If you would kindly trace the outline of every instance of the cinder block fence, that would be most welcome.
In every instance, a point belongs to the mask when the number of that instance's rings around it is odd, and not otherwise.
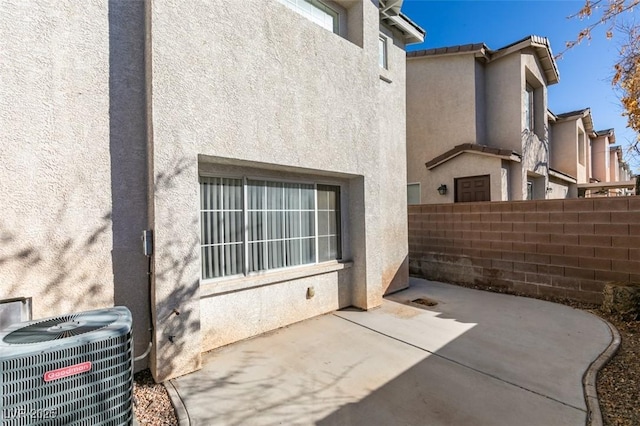
[[[640,282],[640,196],[629,197],[449,204],[409,206],[409,260],[411,273],[444,282],[487,285],[506,288],[524,294],[563,297],[585,302],[601,304],[603,286],[608,282]]]

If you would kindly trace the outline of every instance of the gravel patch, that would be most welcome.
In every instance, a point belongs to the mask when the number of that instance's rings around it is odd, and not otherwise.
[[[150,371],[147,369],[134,374],[134,386],[133,393],[134,405],[133,407],[136,418],[140,425],[161,426],[174,426],[178,425],[177,417],[173,406],[170,400],[166,389],[164,385],[155,383]]]

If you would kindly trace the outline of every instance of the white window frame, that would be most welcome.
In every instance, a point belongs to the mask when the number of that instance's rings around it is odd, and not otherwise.
[[[379,33],[379,66],[384,69],[388,69],[388,38],[384,35]]]
[[[534,97],[535,89],[531,85],[527,83],[525,87],[523,103],[524,117],[524,129],[529,131],[535,134],[535,104]]]
[[[241,243],[243,247],[242,271],[240,274],[209,277],[204,277],[203,264],[203,240],[200,241],[200,282],[210,282],[221,281],[233,278],[254,276],[260,274],[311,266],[330,262],[341,261],[344,251],[343,245],[342,200],[342,185],[335,183],[313,182],[309,181],[280,179],[247,176],[213,175],[207,173],[200,175],[198,188],[200,201],[202,199],[201,182],[202,178],[217,178],[242,180],[242,197],[243,235]],[[260,241],[249,240],[249,220],[248,181],[255,181],[291,184],[313,185],[314,197],[314,232],[312,237],[315,241],[314,246],[314,261],[290,266],[262,269],[255,271],[250,271],[249,258],[249,245]],[[318,186],[324,186],[336,188],[336,205],[333,210],[322,209],[327,212],[333,211],[335,215],[336,234],[320,234],[318,227],[318,214],[320,210],[318,204]],[[319,246],[321,238],[329,238],[336,237],[336,257],[321,260]],[[199,205],[199,231],[202,236],[202,214],[205,210]],[[297,239],[283,237],[282,240]],[[268,249],[264,253],[264,257],[268,256]],[[265,204],[263,211],[268,211]],[[286,209],[282,211],[290,211]]]
[[[279,0],[280,3],[304,17],[322,27],[336,34],[339,34],[339,20],[340,14],[334,9],[323,2],[318,0]],[[332,25],[329,25],[327,19],[329,16],[332,21]]]
[[[417,205],[421,204],[421,186],[420,182],[414,182],[412,183],[408,183],[407,186],[407,204],[410,205]],[[409,188],[410,186],[414,187],[417,186],[418,194],[418,202],[416,203],[411,203],[409,200]]]

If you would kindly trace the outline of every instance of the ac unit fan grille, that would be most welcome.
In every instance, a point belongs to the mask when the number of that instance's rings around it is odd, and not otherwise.
[[[132,349],[131,332],[119,336],[88,343],[69,348],[17,358],[4,360],[0,363],[2,410],[0,417],[3,426],[16,426],[37,425],[41,426],[82,425],[90,426],[99,425],[113,426],[130,424],[132,420],[131,404],[132,398]],[[90,371],[47,382],[43,382],[45,372],[85,362],[91,362],[92,366]]]
[[[119,317],[117,313],[109,310],[93,311],[91,314],[85,313],[71,314],[49,319],[20,328],[6,335],[3,340],[6,344],[28,344],[37,343],[61,339],[80,335],[101,329],[108,326],[116,321]]]

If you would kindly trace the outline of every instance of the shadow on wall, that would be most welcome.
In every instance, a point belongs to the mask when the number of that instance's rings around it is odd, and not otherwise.
[[[407,288],[409,285],[409,259],[407,254],[399,266],[395,267],[393,266],[383,272],[382,278],[383,294],[386,295]]]
[[[152,294],[152,303],[155,315],[155,356],[152,360],[152,372],[158,382],[200,368],[201,340],[199,334],[200,330],[199,293],[199,222],[197,212],[198,206],[193,206],[191,219],[185,219],[184,211],[180,209],[179,194],[174,186],[174,180],[183,179],[183,174],[197,168],[197,164],[193,164],[186,158],[179,158],[174,161],[172,166],[166,168],[169,172],[157,172],[155,178],[154,198],[160,200],[164,206],[161,222],[155,222],[156,229],[162,233],[161,246],[157,245],[154,254],[154,288]],[[175,204],[166,201],[176,199]]]
[[[548,175],[549,161],[549,144],[547,138],[541,139],[533,132],[527,129],[524,129],[521,136],[522,138],[523,153],[531,153],[534,155],[527,156],[534,162],[530,165],[525,163],[527,169],[541,175]],[[545,134],[548,134],[548,128],[545,128]]]
[[[9,229],[0,222],[0,240],[2,247],[0,258],[0,268],[4,273],[0,298],[13,297],[33,297],[33,319],[67,313],[104,307],[112,305],[112,294],[109,287],[112,279],[104,273],[109,272],[109,258],[104,249],[108,247],[109,232],[111,225],[111,213],[107,212],[99,219],[96,227],[84,232],[80,231],[75,238],[62,236],[61,230],[73,229],[77,224],[77,215],[73,215],[65,202],[58,210],[55,218],[44,232],[37,236],[38,246],[33,243],[34,237],[27,233]],[[27,228],[29,218],[24,221]]]
[[[141,239],[142,231],[148,228],[147,210],[147,168],[145,58],[145,2],[109,0],[108,5],[109,47],[109,148],[111,163],[111,190],[113,245],[112,257],[114,292],[114,305],[126,305],[133,313],[133,331],[137,355],[143,352],[150,340],[149,326],[150,322],[149,313],[150,306],[149,287],[147,277],[147,260],[143,254]],[[145,368],[147,364],[145,359],[136,365],[136,370]]]

